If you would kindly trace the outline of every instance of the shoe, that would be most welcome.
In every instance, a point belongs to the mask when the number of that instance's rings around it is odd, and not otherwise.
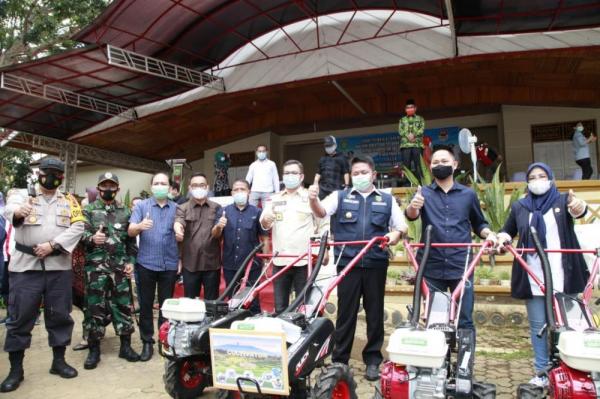
[[[68,364],[66,362],[64,358],[55,358],[52,363],[50,370],[50,374],[59,375],[60,377],[68,379],[77,377],[78,373],[77,370]]]
[[[100,350],[100,343],[93,343],[89,342],[89,352],[84,363],[84,368],[89,370],[96,368],[101,359]]]
[[[75,351],[79,351],[88,349],[89,347],[88,343],[84,341],[77,344],[71,348]]]
[[[366,371],[365,374],[365,378],[369,381],[375,381],[379,379],[380,378],[380,374],[378,365],[367,365]]]
[[[121,344],[119,352],[119,357],[124,359],[130,362],[136,362],[140,360],[140,356],[131,348],[131,335],[120,335]]]
[[[16,390],[24,379],[24,373],[23,368],[11,368],[9,374],[0,386],[0,392],[10,392]]]
[[[529,382],[529,384],[535,385],[539,387],[546,388],[548,387],[549,383],[548,378],[545,376],[534,376]]]
[[[143,346],[142,351],[140,355],[140,361],[148,361],[152,358],[153,354],[153,344],[150,342],[143,342]]]

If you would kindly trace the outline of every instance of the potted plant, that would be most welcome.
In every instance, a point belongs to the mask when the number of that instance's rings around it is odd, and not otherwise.
[[[491,268],[487,267],[482,267],[478,269],[476,274],[478,275],[480,285],[488,286],[490,285],[492,280],[495,276],[495,275]]]
[[[500,280],[500,285],[504,287],[510,287],[510,273],[507,271],[502,271],[499,276]]]
[[[387,272],[387,276],[386,285],[395,286],[396,286],[397,282],[398,277],[399,279],[400,274],[399,272],[393,269],[388,269]]]

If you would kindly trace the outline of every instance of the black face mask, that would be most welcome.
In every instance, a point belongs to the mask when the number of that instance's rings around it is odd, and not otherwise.
[[[108,189],[102,190],[98,189],[99,192],[101,197],[104,201],[113,201],[116,196],[117,192],[117,190]]]
[[[47,173],[47,174],[39,176],[39,182],[42,187],[48,190],[54,190],[58,188],[62,183],[62,175],[60,175],[53,173]]]
[[[443,180],[453,174],[453,169],[451,165],[440,165],[433,168],[432,169],[432,173],[435,178],[441,180]]]

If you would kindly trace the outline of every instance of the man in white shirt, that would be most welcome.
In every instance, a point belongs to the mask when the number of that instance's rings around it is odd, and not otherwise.
[[[387,236],[390,245],[396,244],[407,229],[404,216],[392,195],[377,190],[373,183],[376,178],[375,164],[370,156],[356,156],[351,162],[351,171],[352,187],[345,190],[334,191],[321,202],[318,197],[319,187],[314,185],[309,188],[310,207],[317,218],[331,217],[330,224],[335,241],[348,241],[369,240],[375,237]],[[334,362],[348,363],[352,349],[355,333],[359,305],[361,296],[366,315],[367,329],[367,342],[362,352],[363,360],[366,366],[365,379],[372,381],[379,378],[379,365],[383,359],[381,348],[384,338],[384,328],[383,324],[385,283],[389,261],[387,251],[376,245],[368,251],[338,285],[338,315],[336,323],[335,346],[332,358]],[[335,256],[338,261],[338,273],[357,256],[362,247],[354,245],[341,248],[337,245],[334,250]]]
[[[324,220],[313,215],[309,203],[308,191],[301,186],[304,179],[303,166],[298,160],[287,160],[283,167],[283,178],[285,189],[274,195],[267,201],[260,218],[260,223],[263,229],[268,230],[272,229],[273,252],[289,255],[300,255],[308,251],[310,236],[319,235],[327,229],[327,219]],[[283,311],[289,304],[289,297],[293,286],[295,293],[299,295],[307,281],[307,260],[302,260],[274,282],[275,308],[277,312]],[[291,262],[293,258],[277,258],[273,259],[274,267],[274,272],[278,272]]]
[[[279,177],[276,164],[267,158],[268,152],[266,145],[259,145],[256,149],[257,160],[253,162],[250,166],[245,180],[251,185],[251,192],[249,198],[249,202],[251,205],[258,206],[259,199],[261,203],[261,207],[264,207],[265,201],[269,199],[272,194],[279,191]]]

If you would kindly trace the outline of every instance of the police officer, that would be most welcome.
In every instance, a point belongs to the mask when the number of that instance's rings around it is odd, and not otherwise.
[[[40,163],[38,175],[38,184],[33,195],[27,199],[23,198],[19,206],[7,208],[5,215],[12,223],[15,229],[15,250],[9,266],[10,277],[9,306],[10,319],[6,324],[7,330],[4,350],[9,352],[10,372],[0,386],[0,392],[9,392],[17,389],[24,378],[23,363],[24,354],[31,342],[31,334],[43,297],[45,326],[49,336],[49,344],[53,350],[53,361],[49,372],[65,378],[77,377],[77,371],[66,363],[64,356],[66,346],[70,344],[72,331],[74,322],[70,315],[72,303],[72,284],[71,253],[77,244],[84,230],[83,216],[77,202],[71,195],[59,193],[58,188],[62,183],[64,172],[64,164],[59,159],[45,158]]]
[[[392,195],[377,190],[373,185],[376,175],[373,159],[365,155],[352,158],[351,167],[352,188],[333,192],[320,203],[318,196],[318,187],[314,185],[309,188],[310,207],[317,218],[331,217],[331,228],[335,241],[344,241],[367,240],[379,236],[389,237],[389,244],[394,245],[407,230],[403,214]],[[338,313],[335,336],[336,343],[333,354],[333,361],[348,364],[355,334],[358,309],[361,297],[366,314],[367,330],[367,343],[362,352],[363,360],[366,365],[366,379],[373,381],[379,378],[379,365],[383,359],[381,352],[384,336],[383,318],[385,283],[389,262],[387,251],[377,246],[371,249],[342,281],[338,287]],[[361,248],[357,246],[348,246],[343,249],[338,267],[338,273],[357,255]],[[341,247],[335,246],[336,260],[340,255]]]
[[[131,334],[135,331],[131,314],[131,291],[130,276],[133,271],[137,249],[135,239],[127,234],[131,210],[116,201],[116,196],[119,190],[119,178],[115,175],[107,171],[99,176],[97,189],[100,197],[84,208],[85,229],[82,239],[86,252],[85,257],[86,307],[90,315],[87,333],[89,352],[84,364],[84,369],[95,369],[100,360],[100,340],[105,336],[105,314],[111,312],[113,325],[116,333],[120,338],[120,346],[119,357],[131,362],[139,361],[140,357],[131,347]]]

